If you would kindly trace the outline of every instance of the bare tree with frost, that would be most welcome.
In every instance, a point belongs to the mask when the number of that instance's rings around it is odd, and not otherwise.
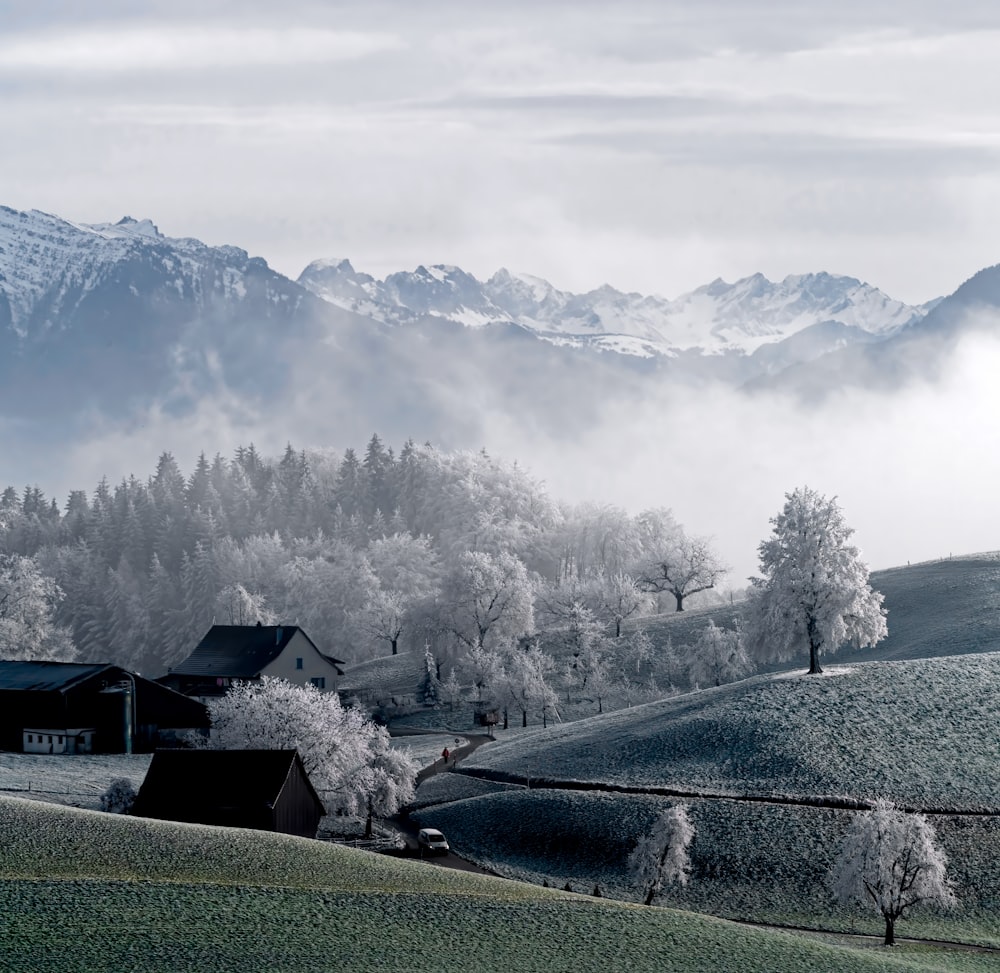
[[[879,798],[872,810],[855,815],[831,875],[831,882],[836,899],[844,905],[857,901],[880,912],[885,921],[885,946],[895,945],[895,922],[911,908],[922,906],[954,907],[958,900],[946,875],[947,858],[936,840],[935,831],[924,815],[903,812],[888,800]]]
[[[675,884],[686,886],[691,868],[688,850],[696,830],[688,818],[688,805],[677,805],[661,813],[654,823],[649,833],[640,838],[628,861],[630,872],[643,893],[645,905],[651,905],[654,899],[666,885]]]
[[[650,510],[640,515],[639,519],[644,553],[636,574],[637,583],[646,591],[652,593],[668,593],[674,596],[676,611],[684,611],[684,600],[692,595],[712,589],[728,573],[728,569],[713,550],[708,539],[688,536],[668,510]]]
[[[806,486],[786,495],[786,503],[781,513],[772,519],[773,535],[758,546],[762,578],[752,578],[746,606],[748,651],[762,661],[786,660],[807,649],[810,657],[809,674],[821,673],[820,656],[849,641],[859,648],[873,646],[887,635],[886,612],[882,605],[883,596],[870,587],[868,569],[857,548],[848,542],[854,530],[847,526],[835,498],[828,499]]]

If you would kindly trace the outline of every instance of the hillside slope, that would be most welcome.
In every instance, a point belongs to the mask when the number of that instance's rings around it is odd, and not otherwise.
[[[1000,552],[986,552],[874,571],[870,575],[871,586],[884,595],[884,605],[888,612],[888,637],[874,647],[858,651],[846,646],[822,661],[837,663],[928,658],[976,652],[1000,651]],[[731,605],[705,607],[679,613],[673,612],[641,619],[626,627],[644,629],[657,647],[662,647],[670,637],[675,647],[694,643],[710,620],[722,627],[732,628],[741,608],[741,602]],[[798,664],[784,663],[781,668],[798,668]]]
[[[1000,688],[1000,653],[983,653],[949,658],[861,664],[830,669],[825,677],[791,674],[757,677],[527,734],[479,751],[467,759],[464,770],[522,778],[604,783],[637,788],[673,788],[684,792],[810,799],[866,798],[877,793],[920,808],[1000,811],[1000,723],[996,719]]]
[[[61,973],[86,970],[172,971],[282,970],[286,973],[340,969],[418,973],[442,971],[549,970],[713,973],[736,966],[745,971],[874,971],[951,969],[947,957],[903,950],[874,954],[663,909],[650,909],[441,869],[297,839],[233,829],[214,829],[122,818],[0,798],[0,909],[4,918],[0,963],[4,970]]]

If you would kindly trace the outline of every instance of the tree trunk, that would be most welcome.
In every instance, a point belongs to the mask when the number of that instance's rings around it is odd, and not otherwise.
[[[522,727],[526,729],[527,723],[527,714],[526,710],[522,710]]]
[[[683,604],[684,595],[675,591],[673,593],[675,597],[676,603],[676,611],[679,612],[684,611]]]
[[[819,661],[819,647],[810,636],[810,667],[807,674],[821,674],[823,671]]]
[[[885,915],[885,924],[886,922],[884,945],[887,946],[895,946],[894,929],[894,918]]]
[[[616,618],[616,631],[615,635],[616,639],[621,638],[621,619]]]
[[[398,641],[395,637],[391,641],[392,655],[397,655],[398,651]]]
[[[370,839],[373,834],[373,817],[372,802],[368,801],[366,824],[364,835],[364,839]]]
[[[649,906],[651,905],[655,896],[655,888],[651,886],[647,892],[644,901],[644,905]]]

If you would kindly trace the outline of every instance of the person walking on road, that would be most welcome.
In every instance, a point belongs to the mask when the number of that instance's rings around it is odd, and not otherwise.
[[[445,766],[447,766],[448,761],[450,753],[448,748],[446,746],[442,752],[443,761]]]

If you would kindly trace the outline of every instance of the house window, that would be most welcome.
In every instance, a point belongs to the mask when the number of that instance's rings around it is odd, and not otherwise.
[[[50,744],[53,742],[52,737],[53,736],[49,735],[48,736],[47,742]]]
[[[58,744],[62,744],[63,742],[63,738],[61,735],[57,737],[57,742]]]
[[[296,667],[295,665],[296,670],[303,670],[303,658],[297,656],[296,661]]]
[[[311,684],[318,689],[325,689],[325,677],[314,677],[310,679]]]
[[[31,743],[33,742],[33,735],[31,734],[29,734],[27,740],[28,738],[28,742]]]

